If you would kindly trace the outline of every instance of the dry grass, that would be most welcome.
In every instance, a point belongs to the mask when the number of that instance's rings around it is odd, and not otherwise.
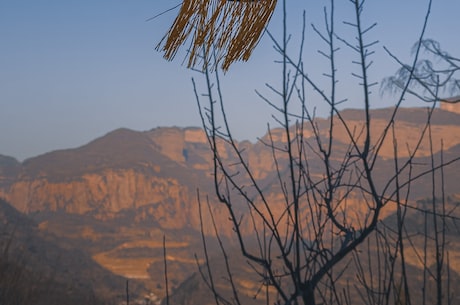
[[[277,0],[260,0],[256,1],[250,0],[231,1],[213,0],[184,0],[179,13],[169,31],[157,48],[165,52],[164,57],[169,60],[173,59],[179,48],[192,36],[192,43],[187,67],[194,67],[201,56],[205,53],[203,67],[207,66],[212,56],[207,50],[215,49],[217,56],[216,65],[222,61],[222,68],[225,72],[233,62],[240,60],[247,61],[258,42],[265,27],[269,21],[276,6]]]

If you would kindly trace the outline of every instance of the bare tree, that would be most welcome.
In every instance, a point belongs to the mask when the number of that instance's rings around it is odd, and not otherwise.
[[[460,58],[454,56],[442,49],[440,43],[433,39],[423,39],[416,42],[412,49],[412,53],[423,51],[426,57],[420,57],[417,61],[415,65],[409,65],[400,61],[397,57],[388,50],[388,52],[401,66],[395,74],[385,79],[382,85],[383,92],[387,91],[399,93],[402,89],[424,101],[429,102],[439,101],[439,94],[445,94],[456,95],[460,94],[460,80],[458,75],[460,71]],[[448,102],[455,103],[460,102],[459,98],[452,100]]]
[[[288,1],[280,1],[284,14],[282,37],[279,41],[268,31],[280,58],[282,79],[280,86],[268,85],[277,98],[271,100],[259,92],[259,96],[273,108],[276,127],[282,130],[282,136],[273,132],[273,126],[268,127],[268,137],[261,140],[272,157],[271,165],[276,174],[274,180],[259,179],[242,148],[233,136],[226,113],[219,72],[212,67],[221,59],[219,51],[215,52],[211,45],[202,45],[206,91],[202,96],[193,81],[202,120],[213,155],[214,167],[213,177],[217,198],[226,208],[240,253],[258,276],[265,291],[265,302],[277,304],[354,304],[353,291],[361,295],[363,302],[369,304],[411,304],[405,257],[405,249],[407,237],[404,225],[406,210],[411,207],[411,186],[420,179],[435,174],[459,159],[443,160],[439,163],[431,162],[429,167],[418,167],[415,161],[419,155],[421,144],[429,138],[430,120],[435,104],[427,111],[426,122],[413,143],[399,143],[396,119],[407,93],[416,94],[412,87],[414,81],[423,84],[419,58],[422,50],[432,50],[438,55],[436,45],[428,43],[424,36],[431,5],[429,0],[426,14],[414,52],[413,62],[407,65],[400,62],[404,76],[398,79],[399,92],[383,127],[375,128],[371,112],[371,92],[377,83],[369,77],[376,41],[370,37],[375,24],[364,23],[365,0],[349,0],[355,14],[344,23],[353,30],[356,40],[345,39],[336,28],[335,1],[331,0],[324,10],[324,26],[313,25],[312,29],[323,41],[325,47],[318,52],[329,62],[329,71],[323,72],[330,82],[328,88],[321,87],[304,68],[305,18],[299,49],[294,56],[287,50],[290,39],[287,27],[286,7]],[[358,70],[354,75],[361,91],[362,113],[361,124],[352,123],[338,108],[347,98],[338,94],[339,45],[352,51]],[[232,280],[233,298],[220,295],[211,274],[205,277],[214,295],[216,304],[240,304],[237,288]],[[422,85],[430,92],[432,101],[438,101],[440,89],[451,83],[458,85],[446,70],[439,71],[433,68],[430,72],[447,75],[448,80]],[[445,224],[441,221],[437,226],[437,270],[441,270],[444,259],[445,240],[442,234]],[[329,120],[317,119],[310,103],[313,94],[329,107]],[[397,212],[396,228],[380,222],[386,209]],[[343,280],[352,268],[358,280],[353,286]],[[394,147],[390,157],[382,158],[384,146]],[[432,215],[440,215],[445,212],[433,207]],[[228,267],[229,260],[223,249],[223,259]],[[455,62],[454,57],[444,56],[447,62]],[[232,278],[232,270],[227,267],[228,278]],[[249,236],[244,232],[248,228],[254,233]],[[375,170],[385,166],[385,172]],[[377,262],[377,271],[371,264]],[[208,271],[211,267],[206,256]],[[370,263],[365,267],[364,258]]]

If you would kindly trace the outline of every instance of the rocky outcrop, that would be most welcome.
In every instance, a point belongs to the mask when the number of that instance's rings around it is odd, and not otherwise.
[[[113,215],[127,209],[135,209],[145,206],[158,206],[157,214],[158,220],[167,227],[176,226],[188,222],[187,219],[176,219],[185,213],[177,213],[173,211],[182,211],[190,215],[186,209],[191,208],[187,203],[193,201],[190,195],[189,187],[172,178],[162,178],[128,169],[126,170],[108,170],[95,174],[86,174],[71,182],[57,182],[49,181],[45,178],[19,181],[13,184],[9,189],[7,194],[3,194],[8,200],[15,203],[15,207],[22,212],[29,213],[44,211],[62,211],[67,213],[84,214],[92,213],[101,217]],[[168,207],[166,211],[161,210],[161,204]]]

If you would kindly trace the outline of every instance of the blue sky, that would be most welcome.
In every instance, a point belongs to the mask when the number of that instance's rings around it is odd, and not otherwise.
[[[145,20],[181,2],[172,0],[0,0],[0,154],[13,156],[21,160],[53,150],[76,147],[119,127],[125,127],[137,130],[147,130],[159,126],[200,126],[191,79],[194,76],[203,90],[201,77],[182,65],[183,52],[172,62],[165,61],[155,47],[174,20],[177,9],[148,22]],[[270,108],[256,96],[254,89],[269,94],[265,82],[278,86],[280,81],[279,66],[273,63],[278,58],[268,37],[264,36],[249,62],[235,64],[223,78],[224,93],[228,111],[236,138],[254,140],[265,133],[268,121],[272,123]],[[370,38],[379,40],[370,76],[377,82],[394,72],[398,66],[383,52],[383,46],[387,46],[404,60],[410,59],[410,49],[420,31],[427,4],[426,0],[367,0],[366,21],[379,23]],[[458,40],[460,0],[435,0],[427,36],[438,40],[444,48],[453,54],[460,54],[460,41]],[[288,4],[293,51],[298,37],[302,9],[307,9],[307,23],[313,22],[321,26],[323,6],[330,2],[319,0],[312,1],[292,0]],[[310,75],[323,82],[323,60],[316,51],[323,46],[310,30],[307,36],[305,61]],[[344,48],[340,71],[343,80],[340,93],[350,101],[343,107],[352,108],[359,107],[359,88],[354,88],[350,82],[351,57]],[[338,21],[350,18],[349,2],[344,0],[337,7]],[[391,106],[391,97],[382,97],[375,91],[373,107]],[[268,29],[279,36],[280,8],[280,4]],[[318,102],[318,113],[325,115],[323,104]],[[421,105],[416,101],[408,100],[408,106]],[[346,35],[347,29],[339,22],[338,27]]]

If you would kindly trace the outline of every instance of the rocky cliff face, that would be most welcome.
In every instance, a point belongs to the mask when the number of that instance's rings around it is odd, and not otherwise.
[[[167,177],[163,178],[130,169],[122,170],[111,170],[107,169],[98,173],[86,174],[73,181],[61,182],[55,182],[42,178],[19,181],[10,186],[7,199],[15,203],[15,207],[22,212],[29,213],[44,211],[73,213],[82,215],[91,214],[101,219],[107,218],[124,210],[141,208],[147,206],[158,207],[156,215],[160,223],[166,228],[185,224],[193,219],[184,219],[184,215],[193,215],[190,211],[190,204],[185,204],[194,200],[190,197],[191,191],[187,185],[183,185],[176,179]]]
[[[124,211],[143,209],[144,213],[151,213],[154,220],[164,228],[178,228],[197,225],[197,214],[190,202],[194,202],[197,187],[208,188],[204,183],[208,178],[202,170],[195,170],[195,167],[208,169],[210,164],[195,151],[205,150],[206,144],[200,136],[200,130],[171,128],[139,133],[127,130],[117,130],[76,150],[58,151],[27,160],[17,172],[15,180],[10,179],[0,192],[0,196],[11,202],[16,209],[27,214],[41,212],[62,212],[83,215],[91,215],[99,219],[109,219]],[[205,146],[194,149],[189,147],[197,144]]]
[[[196,189],[200,188],[204,194],[212,194],[212,159],[204,131],[198,128],[158,128],[145,132],[137,132],[125,129],[119,129],[91,142],[80,148],[53,152],[27,160],[22,165],[12,158],[0,157],[0,195],[11,203],[20,211],[27,213],[34,213],[42,211],[60,211],[82,215],[89,214],[102,219],[113,217],[122,211],[149,206],[156,221],[167,228],[189,225],[197,226],[197,217],[190,203],[196,200]],[[425,127],[428,112],[423,109],[404,109],[398,113],[395,134],[400,148],[399,157],[405,157],[418,144],[416,135]],[[440,152],[441,146],[446,151],[460,143],[460,115],[439,110],[431,117],[431,130],[434,153]],[[257,180],[269,185],[271,180],[275,179],[274,173],[275,167],[271,151],[261,142],[255,143],[243,142],[238,144]],[[378,136],[392,112],[392,108],[372,111],[373,123],[372,130],[376,145],[380,140]],[[359,133],[362,127],[362,111],[348,110],[342,113],[354,132]],[[334,133],[336,149],[345,148],[348,142],[347,132],[341,123],[336,119]],[[392,140],[388,137],[384,142],[381,151],[382,158],[393,159],[393,149]],[[428,156],[430,151],[429,137],[421,141],[418,156]],[[282,130],[273,129],[271,133],[271,140],[277,143],[282,143],[286,140]],[[325,137],[329,121],[325,119],[317,119],[319,137]],[[230,160],[235,157],[222,142],[219,148],[221,156]],[[314,133],[310,126],[306,126],[307,141],[314,141]],[[267,134],[261,141],[269,143],[270,139]]]

